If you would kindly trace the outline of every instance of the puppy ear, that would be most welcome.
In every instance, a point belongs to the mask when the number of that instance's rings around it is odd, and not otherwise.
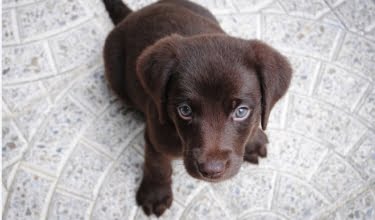
[[[273,48],[260,41],[254,40],[250,42],[251,48],[249,52],[248,57],[250,61],[255,68],[257,73],[260,84],[262,96],[261,100],[262,106],[262,110],[261,121],[262,129],[265,130],[267,126],[268,121],[271,110],[275,104],[286,92],[289,86],[291,80],[292,74],[292,69],[287,59]]]
[[[173,72],[173,68],[177,65],[177,41],[183,37],[176,35],[171,35],[160,40],[155,43],[144,50],[138,58],[136,64],[136,73],[139,80],[142,86],[146,92],[152,99],[156,107],[158,114],[160,123],[164,123],[166,119],[166,111],[165,107],[166,95],[166,90],[168,82]]]

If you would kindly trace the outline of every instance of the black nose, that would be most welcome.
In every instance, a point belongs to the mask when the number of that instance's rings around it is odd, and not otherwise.
[[[219,177],[223,174],[226,167],[226,162],[224,161],[209,161],[207,162],[198,164],[199,172],[205,177],[211,178],[215,178]]]

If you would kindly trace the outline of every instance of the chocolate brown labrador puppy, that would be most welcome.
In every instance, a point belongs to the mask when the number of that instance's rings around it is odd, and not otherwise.
[[[121,0],[104,0],[105,6],[112,20],[116,25],[107,38],[104,49],[104,56],[106,75],[114,92],[124,100],[126,104],[144,113],[146,119],[144,175],[135,199],[147,215],[154,214],[159,217],[172,204],[171,176],[172,172],[171,161],[182,156],[186,170],[193,177],[212,182],[222,181],[235,175],[244,160],[258,164],[258,156],[266,157],[267,137],[259,127],[265,130],[271,110],[276,102],[285,94],[291,80],[292,70],[286,58],[269,46],[259,40],[245,40],[227,35],[222,29],[213,15],[206,9],[189,1],[181,0],[162,0],[133,13]]]

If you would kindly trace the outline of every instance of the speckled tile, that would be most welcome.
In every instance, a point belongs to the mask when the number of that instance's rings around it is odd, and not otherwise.
[[[275,213],[270,212],[259,212],[261,213],[254,211],[256,212],[253,212],[246,214],[239,218],[239,220],[273,220],[284,220],[284,218],[279,215]]]
[[[118,102],[114,102],[116,103],[111,104],[108,109],[104,112],[102,116],[96,120],[88,129],[84,135],[84,137],[93,142],[99,145],[103,150],[107,151],[114,156],[118,155],[123,148],[126,147],[127,141],[134,135],[136,131],[143,128],[143,124],[142,121],[136,112],[130,110],[123,105]]]
[[[135,194],[142,177],[143,158],[135,152],[134,148],[129,147],[124,152],[110,171],[101,188],[93,211],[91,219],[96,220],[109,219],[107,220],[125,219],[129,218],[131,214],[136,212],[137,207],[135,201]],[[137,143],[142,136],[140,136],[129,145],[131,146]]]
[[[101,112],[102,109],[107,107],[114,98],[107,83],[105,79],[104,72],[104,68],[100,67],[91,71],[86,75],[79,79],[71,89],[69,93],[78,100],[83,103],[90,108],[92,112]]]
[[[356,148],[351,152],[349,153],[348,158],[353,162],[354,166],[364,179],[366,179],[375,180],[375,133],[373,132],[369,132],[366,136],[364,141],[360,144],[358,148]]]
[[[19,131],[19,130],[14,123],[10,120],[3,120],[2,123],[2,161],[3,165],[5,165],[14,160],[21,157],[23,152],[26,148],[28,144],[24,138]]]
[[[41,215],[44,204],[45,206],[47,193],[52,185],[51,181],[36,175],[23,170],[19,170],[16,176],[15,181],[9,194],[7,209],[5,211],[3,215],[4,220],[16,220],[20,219],[25,220],[29,220],[38,219],[42,217]]]
[[[213,199],[208,190],[203,189],[186,208],[180,220],[201,219],[213,220],[220,219],[228,219],[229,217],[224,211],[223,209],[214,198]]]
[[[323,209],[327,204],[322,196],[315,190],[313,186],[302,182],[292,177],[288,176],[281,176],[279,180],[279,188],[275,198],[273,200],[272,209],[287,216],[292,219],[308,219],[312,217],[315,213]]]
[[[78,68],[71,71],[66,72],[65,74],[61,74],[42,80],[43,85],[46,89],[48,93],[49,96],[53,102],[57,102],[59,98],[63,97],[65,93],[67,93],[72,86],[76,81],[79,76],[83,74],[82,73],[86,72],[86,69],[82,69],[84,70]]]
[[[262,10],[274,2],[271,0],[235,0],[237,1],[232,1],[234,6],[238,11],[245,12],[256,12]]]
[[[269,141],[268,152],[267,158],[260,161],[260,167],[271,168],[280,171],[288,172],[300,177],[306,179],[316,170],[317,164],[325,155],[328,151],[328,147],[301,136],[294,134],[290,134],[286,132],[274,131],[269,131],[268,134]]]
[[[11,7],[20,6],[26,4],[32,3],[38,0],[3,0],[2,3],[3,7]]]
[[[312,88],[314,84],[314,78],[317,73],[317,69],[319,66],[319,62],[316,60],[309,58],[308,58],[301,56],[291,56],[289,55],[287,56],[293,69],[294,73],[291,84],[289,90],[298,93],[302,94],[307,95]]]
[[[293,96],[292,104],[292,108],[289,113],[288,124],[288,129],[315,139],[322,139],[332,144],[337,152],[341,154],[345,154],[360,138],[366,131],[366,127],[356,119],[344,113],[337,109],[322,103],[317,102],[313,99],[304,97]]]
[[[72,30],[63,33],[53,38],[49,41],[50,43],[53,56],[56,61],[57,67],[60,72],[66,71],[78,66],[83,65],[92,66],[97,65],[99,59],[100,61],[103,54],[101,54],[104,43],[105,35],[99,28],[95,23],[91,22],[87,23],[87,22]]]
[[[257,171],[248,166],[243,165],[240,173],[231,180],[226,182],[215,184],[210,186],[213,190],[214,194],[221,199],[226,206],[228,211],[234,215],[237,215],[250,210],[263,210],[267,209],[273,186],[272,185],[273,173],[264,171]]]
[[[340,199],[357,189],[363,186],[364,182],[359,176],[359,174],[346,162],[338,156],[334,154],[330,154],[325,160],[321,162],[320,166],[316,172],[313,176],[311,180],[315,187],[321,191],[328,198],[333,201]]]
[[[36,43],[21,45],[7,47],[3,48],[2,55],[2,77],[3,83],[9,83],[22,82],[30,80],[37,79],[52,75],[54,74],[53,68],[48,57],[46,44],[40,42],[36,42]]]
[[[81,143],[77,143],[79,144],[74,148],[77,149],[73,152],[66,164],[61,174],[59,185],[70,190],[88,197],[93,199],[94,192],[98,185],[98,182],[102,177],[105,173],[105,170],[109,168],[111,161],[110,159],[98,153]]]
[[[364,94],[365,90],[369,87],[370,83],[365,79],[350,73],[341,68],[335,66],[331,66],[327,65],[329,66],[325,66],[320,80],[317,87],[315,95],[321,99],[326,101],[338,107],[347,111],[351,111],[355,106]]]
[[[365,97],[363,102],[359,104],[361,105],[358,111],[359,116],[361,117],[368,122],[370,126],[375,127],[375,87],[373,87],[370,91],[370,93]]]
[[[345,37],[341,47],[338,52],[336,60],[337,63],[350,69],[354,68],[358,70],[363,75],[375,79],[374,67],[375,65],[375,43],[371,41],[365,39],[353,34],[347,33]]]
[[[260,18],[260,16],[255,14],[229,14],[231,15],[226,15],[218,16],[217,18],[223,29],[229,34],[236,37],[242,37],[246,39],[254,39],[258,38],[258,25]]]
[[[264,40],[277,48],[287,52],[295,52],[319,58],[328,59],[333,52],[336,38],[340,35],[340,30],[329,24],[317,23],[313,21],[309,20],[294,18],[282,15],[272,15],[270,14],[265,16],[265,29],[263,35]]]
[[[71,146],[75,136],[85,125],[91,117],[89,113],[78,106],[68,98],[64,99],[60,105],[51,110],[50,116],[47,120],[42,129],[38,132],[32,145],[25,155],[25,160],[34,165],[39,166],[54,173],[60,165],[60,162],[73,146]]]
[[[279,100],[280,101],[276,103],[271,112],[267,126],[270,128],[281,128],[285,125],[283,125],[283,120],[286,116],[286,114],[285,110],[288,103],[287,102],[287,95],[284,96],[284,97]]]
[[[15,11],[13,10],[3,10],[2,13],[2,41],[3,45],[7,45],[12,43],[16,43],[17,42],[18,30],[16,29],[17,27],[15,23],[16,22],[15,17]]]
[[[83,7],[78,0],[61,0],[57,1],[51,0],[47,0],[43,1],[38,1],[37,3],[17,8],[18,21],[20,28],[20,38],[33,38],[38,35],[45,34],[50,32],[54,32],[61,29],[66,27],[77,21],[82,20],[88,17],[88,15],[85,11]]]
[[[375,27],[375,2],[370,0],[363,0],[359,1],[351,0],[353,1],[347,0],[338,6],[335,10],[339,15],[341,19],[345,22],[346,26],[348,26],[351,31],[362,33],[369,31]]]
[[[3,86],[3,92],[4,100],[6,103],[9,110],[13,112],[17,112],[24,111],[24,109],[32,105],[37,101],[42,100],[40,99],[45,99],[46,91],[41,85],[40,82],[33,82],[29,83],[16,86]]]
[[[206,1],[198,0],[191,0],[191,1],[199,4],[210,9],[211,12],[217,14],[227,14],[233,12],[235,12],[235,9],[232,3],[234,1],[226,0],[204,0]]]
[[[289,14],[296,16],[306,17],[307,18],[316,19],[320,17],[323,14],[329,11],[330,10],[328,6],[324,1],[325,0],[303,0],[305,1],[297,0],[289,0],[287,1],[280,1],[281,5],[282,4]]]
[[[53,196],[51,202],[49,209],[48,215],[48,219],[59,220],[84,220],[90,204],[89,202],[81,199],[77,199],[77,198],[56,192]]]
[[[375,199],[373,194],[369,191],[365,191],[365,192],[361,194],[355,198],[345,203],[339,210],[339,212],[343,218],[344,219],[355,219],[370,220],[375,218]]]

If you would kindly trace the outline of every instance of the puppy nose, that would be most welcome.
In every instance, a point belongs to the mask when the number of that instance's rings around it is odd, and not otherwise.
[[[226,162],[224,161],[207,161],[209,162],[201,163],[198,165],[199,171],[203,176],[211,178],[216,178],[223,174],[226,166]]]

